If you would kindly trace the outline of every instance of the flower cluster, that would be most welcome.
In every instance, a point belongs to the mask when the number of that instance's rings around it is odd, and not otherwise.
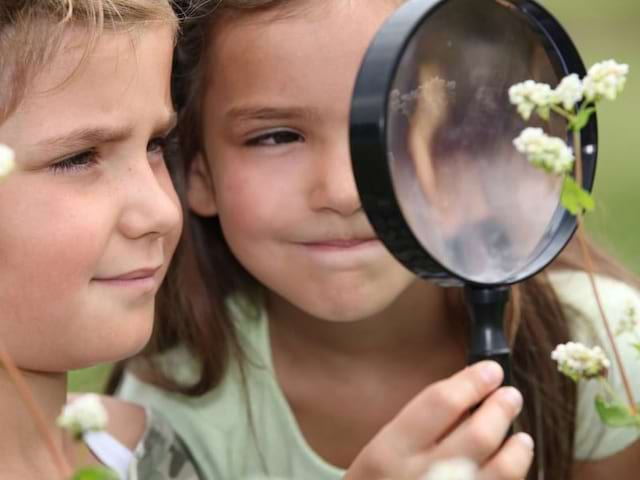
[[[90,431],[100,431],[106,428],[108,420],[108,415],[98,395],[92,394],[88,394],[80,397],[65,406],[62,413],[57,420],[58,425],[71,433],[74,437],[78,438],[84,433]]]
[[[574,163],[574,157],[572,152],[565,142],[558,138],[548,136],[539,128],[526,128],[513,142],[517,150],[526,156],[529,162],[538,167],[550,173],[561,175],[572,170]]]
[[[12,149],[7,146],[3,144],[0,144],[0,181],[10,173],[14,169],[15,165],[15,155]]]
[[[587,75],[584,80],[584,93],[587,100],[592,101],[597,101],[603,98],[609,100],[615,100],[618,94],[621,93],[625,85],[629,69],[628,64],[619,64],[613,60],[608,60],[593,65],[589,70]]]
[[[565,344],[558,345],[552,353],[551,358],[558,363],[558,370],[576,382],[582,379],[586,380],[595,378],[604,377],[607,373],[610,363],[601,348],[597,346],[590,348],[582,344],[575,342],[569,342]]]
[[[509,97],[512,104],[516,106],[519,114],[527,121],[536,109],[540,112],[546,111],[548,117],[548,110],[552,100],[553,91],[549,85],[536,82],[532,80],[527,81],[514,85],[509,90]]]
[[[525,120],[529,120],[534,111],[538,113],[542,119],[548,119],[550,111],[556,107],[562,106],[567,113],[572,111],[577,103],[585,99],[590,103],[594,103],[603,99],[614,100],[624,87],[629,70],[628,64],[619,64],[613,60],[607,60],[593,65],[582,81],[576,73],[566,76],[554,90],[546,84],[528,80],[512,86],[509,90],[510,102],[517,107],[518,112]]]
[[[421,480],[474,480],[477,472],[477,465],[472,461],[466,458],[456,458],[435,463]]]
[[[584,86],[577,74],[571,74],[562,79],[560,83],[553,92],[551,96],[551,102],[554,104],[561,104],[565,110],[571,110],[575,105],[577,103],[582,100],[584,93]]]

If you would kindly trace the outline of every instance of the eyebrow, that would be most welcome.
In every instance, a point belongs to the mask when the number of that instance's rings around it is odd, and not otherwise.
[[[128,137],[134,127],[131,123],[126,125],[114,127],[108,126],[99,126],[81,127],[74,130],[39,141],[35,146],[40,149],[69,150],[80,148],[84,148],[89,145],[93,145],[118,142]],[[163,133],[168,133],[175,128],[177,121],[177,114],[173,112],[153,129],[154,134]]]
[[[279,107],[253,106],[249,105],[245,106],[232,107],[224,116],[230,121],[253,120],[285,120],[300,119],[313,120],[319,118],[321,114],[319,109],[311,107],[303,107],[291,106]]]

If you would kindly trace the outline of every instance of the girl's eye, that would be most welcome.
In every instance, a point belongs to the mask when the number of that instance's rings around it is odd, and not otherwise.
[[[62,173],[82,171],[90,168],[98,162],[98,154],[96,150],[91,149],[60,161],[50,166],[50,170],[54,173]]]
[[[147,146],[147,150],[150,160],[160,160],[164,161],[164,156],[167,145],[167,137],[160,137],[152,139]]]
[[[247,146],[274,146],[291,143],[304,142],[304,137],[295,131],[287,130],[282,130],[278,131],[274,131],[263,134],[248,140],[246,143]]]

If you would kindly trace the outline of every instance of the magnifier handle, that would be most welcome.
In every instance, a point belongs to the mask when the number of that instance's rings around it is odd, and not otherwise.
[[[469,349],[468,362],[473,363],[484,360],[493,360],[500,364],[504,371],[503,385],[511,385],[510,350],[504,332],[504,317],[505,307],[509,297],[509,287],[484,287],[466,286],[465,291],[465,297],[471,319],[471,340]]]
[[[506,304],[509,298],[509,287],[480,287],[466,286],[465,291],[465,297],[471,318],[471,341],[468,358],[469,364],[485,360],[493,360],[502,366],[504,373],[503,386],[511,385],[511,371],[510,350],[504,332],[504,313]],[[507,439],[515,432],[512,425],[507,433]]]

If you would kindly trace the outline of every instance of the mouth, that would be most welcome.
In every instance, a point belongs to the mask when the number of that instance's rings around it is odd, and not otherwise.
[[[303,243],[304,246],[315,249],[326,250],[349,250],[376,244],[380,241],[374,237],[368,238],[338,239],[329,239]]]
[[[147,267],[134,270],[117,275],[109,276],[111,275],[94,277],[92,281],[100,284],[112,286],[141,288],[145,290],[153,289],[159,282],[158,274],[161,270],[162,266],[156,267]]]

